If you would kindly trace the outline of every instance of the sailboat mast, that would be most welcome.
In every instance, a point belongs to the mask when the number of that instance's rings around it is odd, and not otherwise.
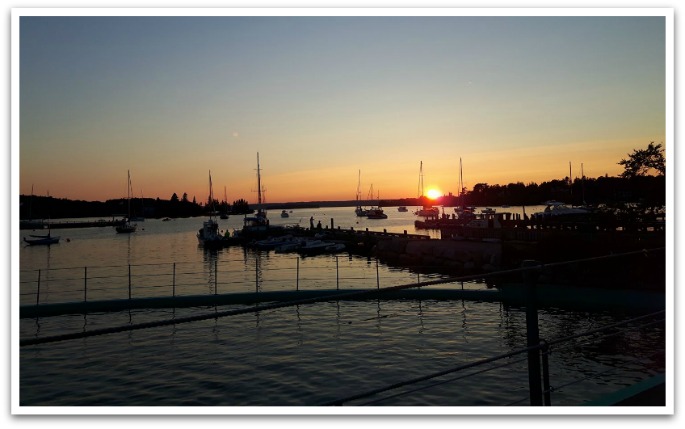
[[[213,191],[213,187],[211,175],[211,170],[209,170],[209,181],[210,189],[209,196],[209,200],[211,211],[212,212],[214,212],[214,204]]]
[[[359,169],[358,174],[358,179],[357,196],[357,200],[358,204],[361,199],[361,187],[360,189],[361,183],[361,172]]]
[[[423,178],[422,161],[420,161],[420,166],[419,185],[419,198],[423,196],[424,190]]]
[[[573,182],[572,177],[572,173],[571,162],[569,162],[569,188],[571,198],[573,195],[573,191],[572,186]]]
[[[259,157],[259,153],[257,153],[257,169],[258,189],[258,208],[261,208],[262,200],[262,192],[261,183],[260,168]]]
[[[582,204],[584,205],[586,204],[585,199],[585,195],[584,182],[585,184],[584,168],[583,163],[581,163],[581,186]]]
[[[131,187],[130,170],[127,170],[127,195],[128,215],[128,220],[130,220],[131,209],[130,208],[130,201]]]
[[[463,206],[463,188],[464,190],[463,181],[462,161],[462,159],[460,156],[460,163],[459,182],[459,200],[461,205]]]

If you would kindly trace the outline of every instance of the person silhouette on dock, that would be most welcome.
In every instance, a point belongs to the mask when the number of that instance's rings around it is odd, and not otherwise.
[[[313,216],[311,217],[310,218],[310,229],[313,230],[314,228],[314,220]]]

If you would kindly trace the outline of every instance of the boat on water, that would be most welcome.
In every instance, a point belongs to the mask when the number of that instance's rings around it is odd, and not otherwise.
[[[553,200],[549,200],[544,203],[547,207],[541,212],[534,213],[531,217],[535,220],[564,219],[573,218],[581,218],[592,214],[592,210],[585,207],[573,206],[568,205],[565,203]]]
[[[388,218],[387,213],[386,215],[381,207],[372,207],[371,209],[367,210],[367,215],[365,216],[369,219],[386,219]]]
[[[366,211],[366,217],[369,219],[386,219],[388,218],[387,214],[385,214],[380,204],[380,197],[378,192],[377,199],[377,206],[371,208]],[[374,190],[372,185],[370,193]],[[371,193],[370,196],[372,195]]]
[[[132,190],[131,180],[130,175],[130,169],[128,172],[127,203],[128,207],[127,217],[118,225],[114,227],[117,233],[132,233],[136,232],[137,224],[131,222],[131,207],[130,202]]]
[[[236,232],[235,236],[243,241],[277,235],[282,235],[286,233],[286,228],[280,225],[274,226],[270,225],[267,213],[262,207],[263,202],[260,164],[259,157],[259,153],[257,153],[257,182],[258,206],[256,211],[253,215],[244,217],[243,222],[243,226],[241,230]]]
[[[355,209],[355,214],[359,217],[363,217],[367,216],[367,209],[361,207],[361,173],[359,169],[359,177],[357,190],[356,197],[357,205]]]
[[[406,206],[399,206],[398,208],[398,212],[407,212],[408,210]]]
[[[204,221],[201,228],[197,232],[197,237],[199,244],[205,247],[220,247],[226,244],[227,240],[219,231],[219,225],[215,218],[216,212],[212,206],[209,213],[209,219]],[[213,206],[214,197],[213,199],[213,191],[211,175],[211,170],[209,173],[209,201],[211,201]]]
[[[296,238],[291,235],[286,235],[282,236],[276,236],[267,238],[267,239],[255,241],[252,246],[259,250],[274,250],[282,246],[290,245],[295,244],[299,246],[301,243],[301,239]]]
[[[421,209],[414,212],[415,215],[425,217],[435,217],[440,215],[440,209],[428,204],[424,204]],[[428,197],[425,197],[424,192],[423,172],[422,165],[422,161],[420,162],[419,185],[419,200],[424,200]]]
[[[58,244],[61,236],[51,236],[50,232],[46,235],[29,235],[30,238],[24,237],[23,240],[29,245],[45,245]]]
[[[341,243],[336,243],[328,241],[316,239],[304,240],[300,246],[295,250],[300,254],[304,256],[309,256],[318,255],[326,253],[332,253],[344,250],[345,245]]]
[[[281,218],[288,218],[289,216],[288,212],[284,209],[285,210],[282,210],[281,214]]]
[[[439,208],[431,206],[423,206],[422,208],[417,210],[415,213],[417,216],[428,217],[432,217],[439,216],[440,212]]]

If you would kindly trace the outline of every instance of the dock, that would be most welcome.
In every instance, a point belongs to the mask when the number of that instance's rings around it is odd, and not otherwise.
[[[102,227],[109,227],[116,226],[122,223],[124,221],[122,219],[118,219],[108,220],[101,219],[96,221],[73,221],[51,222],[46,222],[45,226],[51,229],[81,228]]]

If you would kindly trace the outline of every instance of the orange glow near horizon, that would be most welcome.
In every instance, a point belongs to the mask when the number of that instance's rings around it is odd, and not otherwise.
[[[676,142],[669,140],[673,119],[666,57],[667,20],[660,16],[547,16],[533,17],[319,16],[313,17],[185,16],[175,18],[146,16],[22,16],[19,45],[20,71],[11,75],[20,96],[13,98],[12,154],[18,154],[18,193],[88,201],[127,198],[129,170],[134,197],[169,199],[187,194],[188,200],[208,201],[211,170],[214,198],[257,203],[257,152],[260,156],[262,198],[267,203],[334,201],[381,200],[412,198],[422,194],[431,199],[471,190],[478,184],[538,183],[580,176],[582,164],[585,177],[616,176],[624,170],[618,161],[652,141],[672,150]],[[135,56],[121,46],[135,46]],[[73,55],[76,40],[80,55]]]

